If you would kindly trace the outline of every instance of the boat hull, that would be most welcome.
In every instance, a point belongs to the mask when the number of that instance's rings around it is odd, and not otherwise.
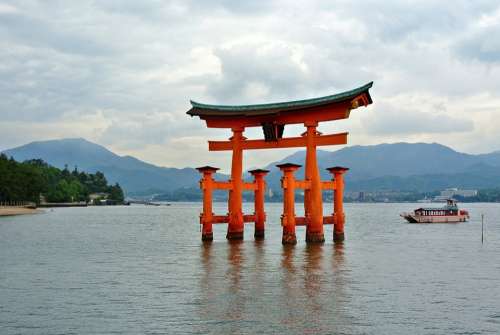
[[[400,215],[410,223],[453,223],[466,222],[469,216],[464,214],[454,215],[448,215],[430,216],[416,215],[412,213],[403,213]]]

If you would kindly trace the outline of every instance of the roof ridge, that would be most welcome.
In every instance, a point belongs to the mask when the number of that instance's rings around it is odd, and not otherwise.
[[[225,110],[232,111],[237,110],[241,111],[250,110],[261,110],[277,109],[285,107],[300,107],[306,105],[326,103],[333,101],[338,101],[341,99],[351,97],[354,95],[360,94],[369,89],[373,86],[373,81],[357,88],[331,95],[315,98],[311,98],[307,99],[284,102],[267,103],[250,105],[217,105],[200,103],[192,100],[190,100],[191,105],[195,108],[214,110],[218,110],[220,111]]]

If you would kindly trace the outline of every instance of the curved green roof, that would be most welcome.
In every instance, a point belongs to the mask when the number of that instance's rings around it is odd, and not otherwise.
[[[364,93],[368,95],[369,103],[373,102],[372,101],[368,91],[372,86],[374,82],[371,82],[355,89],[335,94],[316,98],[284,102],[249,105],[215,105],[200,103],[190,100],[192,107],[187,113],[192,116],[213,115],[240,115],[262,114],[266,112],[277,112],[287,110],[299,109],[321,105],[339,102],[352,99]]]

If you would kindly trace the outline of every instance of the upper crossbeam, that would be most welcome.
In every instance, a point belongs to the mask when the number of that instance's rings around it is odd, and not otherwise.
[[[301,147],[305,147],[307,144],[307,139],[304,135],[300,137],[281,138],[275,141],[255,140],[243,140],[239,144],[243,150],[262,149],[284,148]],[[336,145],[347,144],[347,132],[344,133],[342,133],[327,135],[316,135],[314,139],[315,146]],[[224,151],[233,150],[234,142],[230,141],[209,141],[209,151]]]

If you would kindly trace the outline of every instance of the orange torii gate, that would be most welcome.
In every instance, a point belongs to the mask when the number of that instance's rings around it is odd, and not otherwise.
[[[186,113],[192,116],[196,116],[205,121],[209,128],[230,128],[233,135],[228,141],[209,141],[209,151],[232,151],[231,179],[225,182],[215,181],[212,176],[219,169],[208,166],[197,168],[203,175],[200,185],[203,191],[203,211],[200,217],[202,228],[202,240],[213,240],[212,223],[228,223],[227,239],[243,239],[244,222],[255,222],[255,238],[264,238],[265,213],[264,208],[264,178],[268,171],[264,170],[248,171],[255,177],[252,183],[243,183],[243,150],[264,149],[302,147],[306,147],[305,180],[301,181],[295,180],[293,174],[301,165],[283,164],[277,166],[283,171],[282,185],[284,192],[284,211],[282,216],[283,234],[282,243],[296,243],[295,225],[306,225],[306,242],[324,242],[323,224],[334,224],[334,241],[344,240],[343,185],[343,174],[349,169],[341,167],[335,167],[328,169],[334,177],[331,181],[321,181],[317,161],[316,146],[347,144],[347,133],[324,135],[317,131],[317,127],[320,122],[344,119],[348,118],[351,110],[373,103],[368,90],[373,86],[371,82],[363,86],[346,92],[318,98],[280,103],[232,106],[203,104],[191,101],[192,108]],[[212,214],[212,192],[215,188],[229,190],[228,214],[223,216]],[[255,214],[245,216],[242,211],[242,194],[243,190],[253,190],[255,194]],[[334,212],[332,216],[323,217],[322,190],[334,190]],[[304,190],[305,217],[295,217],[294,208],[294,192],[296,188]],[[304,124],[306,131],[299,137],[283,138],[285,124]],[[263,140],[248,140],[242,134],[247,127],[262,127],[264,135]]]

